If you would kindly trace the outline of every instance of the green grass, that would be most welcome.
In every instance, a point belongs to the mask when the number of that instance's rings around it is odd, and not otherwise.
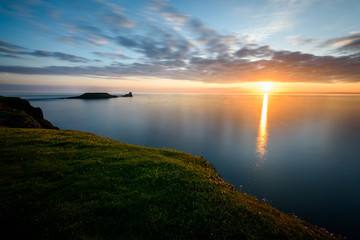
[[[330,239],[329,235],[302,220],[283,213],[259,201],[253,197],[234,190],[233,186],[223,181],[211,165],[205,159],[181,152],[128,145],[86,133],[75,131],[0,128],[0,177],[1,193],[0,197],[1,239],[93,239],[316,239]]]

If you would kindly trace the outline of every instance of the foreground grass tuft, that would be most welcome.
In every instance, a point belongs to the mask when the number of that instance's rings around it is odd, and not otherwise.
[[[233,186],[223,181],[208,161],[200,157],[181,152],[128,145],[90,134],[76,131],[61,131],[37,129],[20,129],[0,128],[0,187],[0,211],[2,239],[170,239],[331,239],[331,236],[302,220],[283,213],[270,206],[262,203],[255,198],[236,191]]]

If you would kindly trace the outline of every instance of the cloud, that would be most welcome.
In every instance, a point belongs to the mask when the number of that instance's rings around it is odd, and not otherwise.
[[[97,56],[110,58],[114,60],[119,59],[131,59],[131,58],[123,54],[118,53],[114,53],[100,52],[93,52],[93,54],[97,55]]]
[[[346,50],[354,50],[359,51],[360,49],[360,38],[359,38],[355,40],[354,40],[347,44],[346,44],[339,49]]]
[[[108,7],[113,12],[117,14],[124,14],[122,13],[126,10],[124,8],[114,3],[104,0],[93,0],[96,2],[103,4],[103,5]]]
[[[92,54],[103,60],[101,67],[94,60],[60,51],[48,51],[37,49],[27,49],[5,41],[0,41],[0,57],[7,57],[20,58],[26,56],[32,56],[32,60],[38,58],[50,58],[65,61],[67,66],[51,65],[39,67],[21,66],[14,66],[4,63],[0,66],[0,72],[7,73],[76,76],[86,76],[103,78],[144,77],[164,78],[219,83],[229,83],[253,81],[260,81],[270,77],[277,81],[300,82],[333,82],[337,81],[352,82],[360,82],[360,71],[359,34],[355,33],[348,36],[326,40],[322,45],[344,51],[349,55],[335,56],[321,56],[293,51],[276,50],[267,45],[251,44],[241,36],[234,34],[223,34],[209,27],[201,20],[184,13],[170,5],[168,1],[156,0],[152,1],[149,14],[158,22],[140,22],[126,16],[126,9],[106,0],[93,0],[98,10],[90,15],[86,4],[82,5],[76,1],[71,4],[79,4],[85,8],[80,9],[76,18],[65,12],[60,16],[59,25],[67,31],[55,36],[68,44],[75,44],[83,50],[84,45],[91,47],[87,54]],[[292,25],[292,16],[312,5],[310,0],[289,1],[279,0],[271,0],[265,9],[269,10],[272,14],[260,12],[255,18],[260,22],[270,23],[260,30],[264,37],[268,36],[287,27],[281,24],[276,25],[279,20],[287,22]],[[301,39],[299,35],[289,39],[298,44],[309,44],[320,40],[311,38]],[[125,60],[131,59],[115,50],[122,50],[132,57],[130,62]],[[117,60],[105,66],[110,59]],[[296,11],[295,6],[301,9]]]
[[[296,41],[296,44],[303,45],[315,42],[316,41],[318,40],[314,38],[309,38],[307,39],[303,39]]]
[[[159,9],[163,18],[167,23],[177,25],[181,25],[179,26],[186,24],[189,20],[189,15],[180,12],[171,6],[162,4],[162,8]]]
[[[162,29],[153,27],[151,32],[146,35],[139,35],[117,36],[114,40],[121,46],[125,47],[143,55],[149,60],[153,59],[162,60],[160,59],[166,60],[173,59],[177,60],[184,59],[189,55],[191,50],[193,46],[188,40],[184,38],[175,31],[171,31],[170,29]]]
[[[192,45],[189,41],[173,33],[172,34],[165,31],[157,30],[157,36],[153,38],[141,38],[138,46],[137,47],[139,52],[145,55],[148,59],[169,60],[181,60],[186,58],[191,49]]]
[[[121,15],[117,14],[103,14],[105,15],[101,15],[101,18],[108,27],[110,26],[111,27],[116,31],[122,28],[132,28],[136,26],[136,25],[131,19]]]
[[[6,53],[9,54],[14,55],[19,54],[17,52],[10,49],[0,47],[0,52]]]
[[[16,56],[17,55],[5,54],[1,54],[0,52],[0,57],[11,58],[20,59],[20,57]]]
[[[53,32],[53,30],[46,25],[41,18],[42,16],[46,16],[50,19],[57,21],[59,21],[63,13],[63,11],[53,5],[52,1],[44,0],[18,0],[14,1],[6,0],[2,0],[0,6],[0,14],[4,15],[11,16],[17,19],[17,21],[22,21],[28,25],[41,32]]]
[[[351,31],[353,32],[349,32],[349,34],[360,34],[360,31]]]
[[[24,49],[24,48],[10,43],[2,40],[0,40],[0,46],[6,48],[14,50],[20,50]]]
[[[330,39],[323,42],[320,46],[321,47],[337,47],[336,50],[336,51],[341,52],[359,52],[360,50],[360,34],[358,33],[354,33],[347,36],[335,38]]]
[[[262,47],[254,48],[244,47],[236,52],[235,55],[240,58],[249,58],[247,57],[254,58],[268,58],[272,56],[274,52],[271,50],[270,46],[260,46]]]
[[[319,42],[319,39],[313,38],[300,39],[300,35],[296,35],[294,36],[289,36],[288,35],[287,40],[290,42],[294,45],[304,45],[317,42],[318,40]]]
[[[120,45],[130,48],[136,47],[140,44],[135,40],[133,40],[138,38],[135,35],[133,38],[129,38],[124,36],[118,36],[116,39],[117,43]]]
[[[2,55],[0,56],[7,57],[20,58],[20,56],[29,55],[27,56],[42,57],[46,57],[53,58],[64,61],[80,63],[85,63],[89,62],[89,60],[85,58],[70,54],[59,52],[51,52],[42,50],[38,50],[32,51],[27,49],[10,43],[5,41],[0,41],[0,46],[4,47],[0,47],[0,52],[6,53],[8,55]]]
[[[102,30],[98,27],[91,25],[84,25],[80,24],[75,27],[79,30],[87,33],[102,34]]]
[[[60,60],[72,62],[81,63],[85,63],[89,62],[89,60],[85,58],[77,56],[70,54],[59,52],[51,52],[40,50],[36,50],[36,51],[30,52],[26,52],[22,53],[25,54],[34,56],[39,57],[51,57]]]
[[[152,61],[141,63],[137,62],[128,64],[118,63],[105,66],[71,66],[24,67],[12,66],[0,66],[0,72],[24,74],[65,75],[80,76],[90,76],[118,78],[139,76],[144,77],[152,77],[178,79],[219,83],[228,83],[254,81],[271,77],[276,78],[276,81],[297,82],[328,82],[328,83],[341,81],[346,82],[359,82],[360,70],[359,66],[360,58],[360,54],[356,54],[338,57],[332,56],[319,56],[299,52],[285,51],[277,51],[272,49],[267,46],[255,46],[239,49],[235,54],[212,58],[199,57],[193,56],[186,61],[178,60],[151,59]],[[260,56],[268,57],[261,60]]]
[[[266,5],[262,8],[256,10],[255,14],[249,16],[253,24],[251,29],[248,29],[248,33],[251,38],[252,39],[258,42],[262,41],[267,38],[276,33],[292,28],[297,23],[296,18],[297,16],[313,6],[319,0],[269,0]]]
[[[126,29],[136,28],[136,23],[126,15],[126,9],[110,1],[102,0],[96,0],[88,1],[84,0],[72,1],[63,1],[59,3],[55,1],[41,0],[19,0],[15,1],[1,1],[0,12],[5,15],[14,17],[18,21],[22,21],[39,32],[50,34],[54,37],[61,40],[67,44],[78,45],[98,46],[107,43],[107,40],[111,38],[110,34],[116,34]]]
[[[34,5],[36,4],[36,0],[35,2],[23,0],[18,0],[20,1],[1,1],[2,8],[1,6],[0,11],[1,13],[15,16],[19,16],[27,18],[31,18],[34,16],[33,9]],[[43,2],[39,1],[37,3],[40,4]]]
[[[235,43],[239,39],[234,35],[224,35],[218,34],[215,30],[208,27],[200,20],[182,12],[173,7],[166,1],[160,0],[152,1],[151,8],[156,11],[160,13],[160,15],[166,23],[177,26],[181,26],[190,31],[191,35],[195,37],[194,42],[199,49],[197,49],[203,52],[200,54],[217,55],[228,54],[231,50],[231,44]]]

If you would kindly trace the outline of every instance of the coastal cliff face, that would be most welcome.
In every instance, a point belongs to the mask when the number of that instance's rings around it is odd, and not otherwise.
[[[27,100],[16,97],[6,97],[0,96],[0,126],[12,127],[19,128],[36,128],[55,129],[59,129],[50,122],[44,118],[42,110],[38,108],[33,107]]]

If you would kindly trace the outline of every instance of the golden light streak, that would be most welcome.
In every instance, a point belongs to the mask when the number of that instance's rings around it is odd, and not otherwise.
[[[266,150],[268,138],[267,127],[267,121],[268,101],[268,93],[264,93],[263,103],[261,117],[258,134],[256,147],[256,151],[257,157],[259,160],[256,164],[255,169],[256,169],[260,168],[266,157]]]

